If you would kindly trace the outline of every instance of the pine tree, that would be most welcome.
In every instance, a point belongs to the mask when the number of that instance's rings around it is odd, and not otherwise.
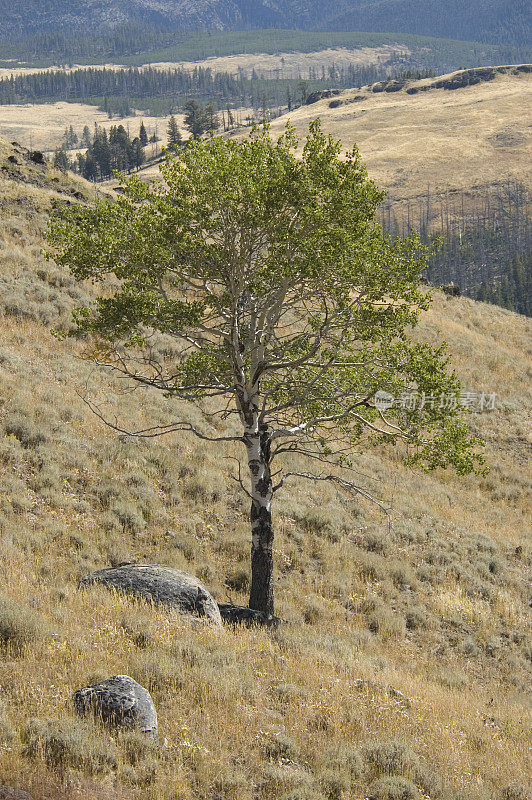
[[[185,119],[185,124],[191,133],[194,139],[198,139],[205,133],[216,130],[219,124],[219,121],[213,104],[209,102],[206,106],[202,106],[197,100],[193,99],[188,101],[185,107],[186,114]]]
[[[176,120],[174,116],[172,115],[169,120],[168,126],[167,130],[168,142],[169,147],[174,148],[178,147],[182,142],[182,137]]]
[[[65,172],[71,168],[70,161],[66,152],[64,148],[59,148],[55,150],[53,160],[53,165],[60,170]]]
[[[144,123],[141,121],[139,133],[139,137],[140,143],[143,147],[147,146],[148,142],[148,137]]]
[[[86,147],[86,148],[90,147],[91,143],[91,137],[90,130],[88,126],[89,125],[85,125],[83,129],[83,131],[81,141],[82,146]]]
[[[132,143],[132,147],[134,164],[138,170],[145,160],[144,150],[141,141],[139,137],[135,137]]]

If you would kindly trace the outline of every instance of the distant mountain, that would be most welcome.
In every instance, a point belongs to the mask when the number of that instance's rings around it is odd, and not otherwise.
[[[338,15],[330,22],[331,30],[356,30],[404,32],[437,37],[519,45],[530,45],[532,14],[530,0],[443,0],[354,0],[349,10]]]
[[[134,21],[159,28],[188,31],[209,29],[286,28],[330,30],[355,30],[405,32],[440,37],[522,45],[530,42],[531,16],[529,0],[410,0],[291,0],[24,0],[0,0],[0,39],[14,39],[45,31],[78,30],[97,32],[113,27],[121,23]]]

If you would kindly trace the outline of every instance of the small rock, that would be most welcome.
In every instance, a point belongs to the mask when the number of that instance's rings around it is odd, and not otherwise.
[[[153,701],[149,692],[128,675],[116,675],[96,684],[77,690],[73,695],[73,699],[77,713],[83,717],[91,714],[105,722],[118,727],[135,728],[157,740],[157,715]]]
[[[166,566],[132,563],[125,564],[95,572],[83,578],[80,582],[80,588],[96,583],[158,604],[172,608],[186,614],[190,614],[209,618],[216,626],[222,624],[218,606],[206,588],[195,576]]]
[[[34,800],[27,792],[17,789],[12,788],[7,786],[0,786],[0,800]]]

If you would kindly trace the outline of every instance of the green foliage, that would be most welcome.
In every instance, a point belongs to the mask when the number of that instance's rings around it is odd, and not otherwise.
[[[66,152],[63,148],[58,148],[54,153],[53,161],[53,165],[59,169],[64,172],[68,171],[72,167],[68,156]]]
[[[23,755],[34,760],[44,756],[45,763],[63,773],[70,768],[80,769],[89,774],[107,773],[117,768],[117,750],[113,741],[108,737],[99,736],[89,724],[80,721],[68,720],[55,720],[45,721],[31,718],[20,735],[24,746]]]
[[[193,138],[196,139],[205,133],[215,131],[219,124],[219,121],[212,103],[209,103],[203,106],[197,101],[193,99],[185,103],[185,124],[191,133]]]
[[[176,120],[174,116],[172,115],[169,120],[167,132],[169,146],[172,147],[178,146],[182,141],[182,137]]]
[[[312,125],[300,159],[295,154],[298,143],[290,129],[275,143],[266,129],[256,130],[246,141],[197,141],[161,166],[161,179],[148,186],[135,179],[123,179],[119,201],[100,200],[88,208],[64,209],[52,220],[48,236],[58,263],[70,267],[76,278],[103,281],[112,275],[119,282],[116,292],[77,312],[78,331],[93,337],[95,359],[122,369],[128,357],[144,359],[143,381],[169,394],[194,402],[209,396],[225,396],[232,405],[224,416],[239,414],[235,382],[265,393],[264,422],[288,441],[288,449],[308,449],[334,461],[330,441],[358,442],[369,433],[374,444],[402,441],[408,445],[408,463],[422,463],[429,469],[453,465],[461,475],[478,469],[483,460],[475,453],[476,442],[452,405],[438,402],[440,397],[459,394],[459,379],[449,370],[445,347],[409,342],[407,330],[431,301],[420,283],[428,252],[415,237],[393,240],[383,235],[374,215],[383,195],[367,177],[356,148],[341,160],[339,143],[323,135],[318,121]],[[390,408],[386,417],[375,407],[374,394],[382,389],[396,398],[410,388],[435,399],[420,409]],[[152,336],[166,334],[176,341],[176,357],[156,368],[150,354]],[[138,381],[139,371],[126,366],[126,374]]]
[[[112,126],[108,133],[104,128],[97,128],[85,155],[78,154],[79,171],[87,180],[104,180],[111,177],[114,171],[130,171],[141,166],[145,160],[143,146],[139,136],[132,140],[129,134],[122,125]],[[146,138],[146,133],[144,129],[144,138]]]
[[[418,36],[411,33],[399,33],[396,26],[393,33],[360,32],[360,22],[346,31],[315,31],[272,29],[197,32],[185,34],[181,31],[157,31],[146,26],[132,23],[117,26],[96,36],[82,36],[62,31],[51,31],[16,42],[0,42],[0,59],[20,59],[34,66],[55,65],[59,62],[70,61],[83,64],[104,64],[114,61],[132,66],[161,62],[196,61],[215,56],[225,56],[243,53],[311,52],[331,48],[347,48],[380,47],[398,43],[413,53],[422,66],[432,66],[442,73],[461,67],[507,63],[521,63],[529,60],[530,47],[516,47],[486,44],[479,47],[478,42],[436,38],[432,36]]]
[[[404,778],[398,777],[386,777],[374,781],[371,787],[369,798],[372,800],[415,800],[420,797],[417,787],[410,781]]]

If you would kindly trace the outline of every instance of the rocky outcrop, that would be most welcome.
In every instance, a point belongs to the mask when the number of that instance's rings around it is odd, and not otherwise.
[[[96,583],[123,593],[129,594],[184,613],[206,618],[216,625],[221,625],[221,617],[217,604],[203,584],[193,575],[162,565],[152,565],[133,563],[127,563],[92,573],[81,580],[80,589]]]
[[[157,713],[150,693],[133,679],[126,675],[116,675],[96,684],[77,690],[72,696],[77,713],[83,717],[91,715],[105,723],[118,727],[135,728],[157,740],[158,730]]]

